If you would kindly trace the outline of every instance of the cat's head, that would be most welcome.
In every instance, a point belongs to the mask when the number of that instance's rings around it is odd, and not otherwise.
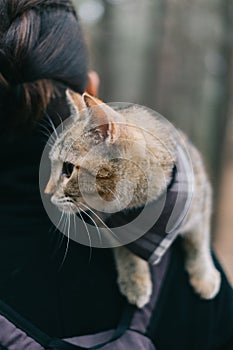
[[[101,101],[85,93],[82,96],[68,90],[67,95],[72,114],[72,123],[60,135],[53,146],[50,153],[51,165],[51,177],[44,192],[52,195],[51,201],[61,210],[68,212],[77,212],[78,207],[84,209],[91,206],[96,209],[103,210],[110,206],[112,211],[122,209],[127,206],[139,206],[145,203],[146,199],[147,179],[143,169],[146,161],[145,140],[139,128],[132,127],[128,122],[122,112],[115,110]]]

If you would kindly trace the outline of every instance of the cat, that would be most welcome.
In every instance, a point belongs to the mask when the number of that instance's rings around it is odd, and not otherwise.
[[[134,165],[136,163],[147,169],[152,184],[149,201],[156,200],[166,189],[172,178],[172,173],[176,158],[176,146],[170,132],[159,119],[151,115],[147,109],[140,106],[131,105],[120,110],[115,110],[98,99],[86,93],[82,95],[67,89],[67,98],[71,110],[72,124],[59,135],[50,152],[51,168],[51,176],[44,192],[51,195],[51,200],[59,209],[68,212],[77,212],[77,208],[85,209],[85,203],[79,185],[95,201],[96,187],[103,200],[103,205],[110,205],[117,187],[117,182],[123,178],[129,178],[136,186],[136,190],[130,205],[135,208],[143,205],[148,198],[146,191],[146,180],[137,170]],[[196,292],[204,299],[213,299],[219,291],[221,281],[220,274],[214,266],[210,251],[210,229],[212,198],[211,187],[200,154],[182,133],[181,135],[192,161],[195,183],[195,192],[190,210],[180,230],[183,240],[186,260],[185,265],[191,284]],[[141,308],[148,303],[152,292],[152,285],[149,264],[129,251],[125,246],[113,248],[117,268],[119,289],[129,302]],[[78,184],[78,175],[80,170],[82,159],[89,150],[101,143],[105,152],[91,158],[89,166],[89,172],[98,169],[95,181],[95,188],[89,183]],[[127,201],[128,194],[127,186],[121,194],[121,199]],[[117,154],[118,160],[113,160],[108,156],[108,152]],[[166,181],[158,174],[158,163],[162,169]],[[166,147],[161,147],[161,139],[166,143]],[[133,159],[134,162],[124,162],[124,159]],[[150,148],[150,152],[144,153],[145,148]],[[99,164],[104,164],[100,169]]]

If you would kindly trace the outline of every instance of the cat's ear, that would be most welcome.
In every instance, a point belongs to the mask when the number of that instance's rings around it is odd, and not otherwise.
[[[83,93],[83,100],[90,113],[91,119],[91,123],[94,127],[95,132],[97,131],[99,135],[101,140],[106,140],[110,143],[114,143],[120,135],[120,128],[115,121],[116,119],[120,121],[121,118],[116,111],[114,111],[111,107],[107,105],[102,101],[97,98],[93,97],[87,93]]]
[[[71,111],[71,115],[75,118],[79,119],[80,116],[82,112],[86,107],[83,98],[80,94],[73,91],[69,89],[67,89],[66,92],[67,101]]]

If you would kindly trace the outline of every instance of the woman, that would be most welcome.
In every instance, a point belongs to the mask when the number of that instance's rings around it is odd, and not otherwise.
[[[82,94],[87,87],[91,93],[95,93],[96,77],[94,73],[88,74],[88,59],[81,29],[70,1],[33,0],[1,1],[0,14],[0,104],[1,126],[1,166],[0,205],[1,209],[0,270],[1,279],[0,288],[0,297],[17,311],[52,335],[65,335],[76,331],[76,318],[80,310],[75,310],[74,304],[68,305],[72,294],[76,301],[79,295],[76,291],[79,273],[71,266],[73,262],[79,269],[79,261],[71,261],[82,254],[89,258],[89,251],[83,247],[73,251],[71,242],[70,253],[62,269],[60,270],[66,247],[66,242],[58,249],[61,239],[58,232],[53,233],[54,229],[48,219],[41,202],[38,184],[39,164],[41,155],[47,139],[45,135],[48,121],[47,114],[53,119],[54,123],[60,123],[60,119],[69,116],[69,110],[65,102],[64,91],[66,85]],[[69,319],[71,326],[66,324],[65,319]]]
[[[62,265],[67,243],[52,226],[42,205],[39,192],[38,178],[40,158],[46,141],[42,131],[47,127],[48,115],[56,125],[70,114],[64,98],[64,89],[68,87],[80,93],[86,89],[95,96],[98,89],[98,79],[95,73],[88,73],[88,63],[87,54],[80,26],[70,1],[64,0],[0,0],[0,87],[1,145],[0,220],[0,299],[28,320],[50,336],[64,338],[76,335],[91,334],[117,327],[126,300],[119,293],[116,281],[116,273],[112,255],[110,250],[93,249],[91,261],[89,258],[89,248],[70,241],[67,257]],[[171,259],[152,320],[147,331],[156,346],[162,350],[172,349],[187,350],[197,349],[214,350],[233,349],[233,301],[232,290],[224,276],[220,293],[213,301],[202,301],[194,295],[183,268],[183,254],[178,240],[171,250]]]

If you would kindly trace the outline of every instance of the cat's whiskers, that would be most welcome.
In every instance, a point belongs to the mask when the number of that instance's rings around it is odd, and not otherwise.
[[[64,235],[63,230],[64,232],[66,227],[67,221],[67,216],[65,212],[64,210],[63,221],[60,232],[62,233],[58,248],[59,250],[61,247],[64,239]]]
[[[51,148],[55,145],[53,144],[49,141],[47,141],[47,143],[50,147]],[[46,135],[46,139],[50,138],[49,137],[46,133],[42,132],[41,132],[45,137]]]
[[[62,224],[60,232],[62,233],[60,241],[58,247],[58,249],[60,249],[62,245],[64,238],[64,233],[62,232],[65,228],[66,227],[67,215],[66,217],[65,212],[63,209],[62,214],[62,215],[59,223],[57,227],[59,230],[59,225]],[[63,219],[63,224],[62,222]]]
[[[59,138],[56,128],[52,120],[48,114],[47,112],[46,115],[46,116],[48,120],[44,119],[44,120],[50,128],[51,126],[53,130],[53,133],[51,133],[51,137],[55,138],[54,139],[54,142]]]
[[[97,230],[100,243],[102,246],[102,241],[101,234],[99,228],[96,223],[94,219],[85,211],[79,207],[80,210],[86,215],[87,215],[94,224]]]
[[[57,238],[59,238],[59,235],[55,232],[58,230],[60,231],[61,237],[60,241],[57,244],[57,248],[55,248],[54,253],[53,252],[52,257],[54,257],[56,253],[60,248],[62,244],[64,236],[64,234],[62,232],[62,227],[64,228],[64,223],[63,218],[65,221],[64,214],[65,214],[64,210],[63,210],[58,223],[55,227],[53,231],[52,230],[52,234],[56,235]],[[61,225],[62,224],[61,230],[60,228],[59,230],[59,226]]]
[[[63,209],[62,212],[62,213],[59,220],[58,224],[57,224],[55,229],[54,232],[56,232],[58,230],[63,218],[65,212],[64,211]]]
[[[104,227],[105,228],[112,233],[112,234],[117,240],[118,242],[119,240],[118,238],[115,234],[104,222],[92,209],[83,203],[81,204],[92,213],[93,213],[94,216],[101,222]]]
[[[42,130],[39,131],[49,139],[51,135],[50,135],[48,130],[44,128],[46,131]]]
[[[89,262],[91,261],[92,251],[92,244],[90,234],[86,223],[82,215],[80,210],[82,210],[83,213],[84,211],[82,209],[77,207],[78,212],[81,218],[81,221],[82,219],[84,225],[89,239],[90,245],[90,251]]]
[[[44,135],[45,135],[48,140],[49,141],[47,141],[50,146],[52,147],[54,144],[56,140],[54,137],[54,135],[50,133],[50,131],[47,127],[40,123],[39,122],[40,127],[41,127],[45,130],[41,130],[40,128],[40,132]]]
[[[56,113],[60,121],[60,123],[62,130],[62,134],[64,131],[63,121],[59,113]]]
[[[67,241],[67,243],[65,252],[64,257],[63,259],[60,267],[59,270],[61,270],[62,266],[63,266],[67,256],[69,247],[70,235],[70,215],[72,214],[68,213],[67,214],[67,218],[66,225],[68,221]]]
[[[77,234],[76,219],[76,214],[74,213],[72,213],[74,223],[74,227],[75,239],[77,239]]]
[[[50,115],[46,114],[52,128],[54,132],[54,134],[56,137],[57,140],[58,138],[58,134],[54,124],[52,120],[49,116]]]
[[[39,122],[37,122],[37,124],[43,127],[44,127],[51,137],[52,135],[55,140],[55,135],[53,135],[53,131],[51,129],[51,123],[45,118],[44,118]]]
[[[47,127],[41,122],[37,124],[41,127],[48,133],[49,137],[51,137],[54,141],[55,139],[55,138],[51,131],[47,128],[49,127]]]

